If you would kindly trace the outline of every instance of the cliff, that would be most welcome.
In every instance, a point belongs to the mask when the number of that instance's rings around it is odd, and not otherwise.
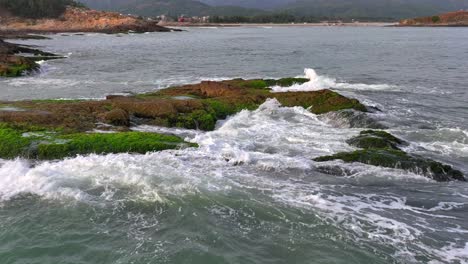
[[[422,17],[410,19],[405,19],[400,21],[399,26],[432,26],[436,27],[437,26],[468,26],[468,11],[458,11],[454,12],[451,12],[433,16],[426,17]]]

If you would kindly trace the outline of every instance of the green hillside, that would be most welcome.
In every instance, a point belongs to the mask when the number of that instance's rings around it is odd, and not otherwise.
[[[279,10],[298,16],[308,16],[338,18],[384,18],[397,19],[420,16],[430,15],[436,13],[458,10],[459,9],[468,8],[468,0],[379,0],[301,0],[284,6]]]
[[[72,5],[76,6],[78,4],[72,0],[0,0],[0,8],[9,11],[12,15],[29,18],[37,18],[52,17],[52,18],[60,16],[65,10],[67,5]]]
[[[264,18],[293,16],[295,21],[305,21],[313,19],[337,19],[390,20],[431,15],[435,13],[440,13],[462,9],[468,9],[468,0],[270,0],[197,0],[79,0],[93,8],[103,9],[148,16],[155,16],[163,14],[174,16],[183,14],[193,16],[209,15],[221,17],[225,19],[234,21],[237,19],[225,17],[238,17],[237,20],[245,20],[250,16],[256,21],[263,21]],[[264,9],[249,8],[256,7]]]
[[[247,16],[263,13],[263,10],[245,8],[237,6],[211,6],[198,1],[188,0],[105,0],[101,1],[95,0],[80,0],[85,4],[93,8],[109,10],[132,14],[147,16],[155,16],[163,14],[173,16],[177,16],[182,14],[192,16],[216,15],[227,16],[239,15],[240,14]]]

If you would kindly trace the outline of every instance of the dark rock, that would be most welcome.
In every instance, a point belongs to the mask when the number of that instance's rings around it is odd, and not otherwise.
[[[314,159],[316,161],[321,162],[335,160],[339,159],[349,163],[352,162],[357,162],[375,166],[401,169],[418,174],[420,174],[441,182],[453,180],[466,181],[463,175],[460,171],[454,169],[450,166],[432,160],[417,156],[408,154],[400,150],[388,149],[366,149],[364,150],[359,150],[352,152],[346,152],[340,153],[330,156],[325,156]]]
[[[398,145],[403,145],[407,143],[396,137],[384,131],[368,130],[362,131],[359,135],[348,140],[347,143],[352,146],[365,149],[389,149],[400,150]]]
[[[329,156],[324,156],[313,159],[318,162],[324,162],[334,160],[342,160],[348,163],[357,162],[375,166],[401,169],[428,177],[437,181],[448,181],[453,180],[466,181],[462,172],[454,169],[450,166],[420,156],[408,154],[400,149],[399,146],[407,144],[406,142],[384,131],[367,130],[362,132],[357,136],[347,141],[350,145],[358,147],[363,149],[352,152],[344,152]],[[329,174],[335,174],[337,170],[329,170]]]

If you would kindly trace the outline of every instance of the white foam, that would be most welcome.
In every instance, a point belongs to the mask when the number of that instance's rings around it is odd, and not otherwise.
[[[292,86],[286,87],[275,86],[271,88],[273,92],[303,91],[313,91],[332,88],[335,89],[340,89],[363,90],[394,90],[398,88],[392,85],[384,84],[372,84],[352,83],[340,82],[333,78],[327,77],[329,76],[318,75],[314,69],[306,68],[304,71],[305,76],[302,77],[310,79],[310,81],[302,84],[293,84]]]
[[[43,162],[36,165],[23,160],[0,161],[0,201],[6,202],[23,193],[31,193],[47,199],[69,200],[101,205],[114,205],[126,200],[141,200],[158,202],[170,202],[171,198],[183,199],[187,195],[209,192],[220,192],[228,196],[233,191],[262,193],[262,199],[302,210],[320,218],[324,223],[331,224],[355,243],[377,244],[388,252],[393,252],[397,261],[413,263],[417,256],[424,256],[443,261],[447,259],[463,263],[465,248],[455,245],[442,249],[426,244],[428,235],[449,232],[457,239],[467,233],[466,228],[448,224],[446,219],[455,219],[448,213],[462,207],[460,203],[447,201],[428,209],[409,205],[405,194],[394,194],[387,184],[379,186],[378,182],[404,181],[417,183],[418,187],[435,184],[425,178],[400,171],[347,163],[355,173],[349,178],[327,177],[324,185],[313,168],[318,164],[311,160],[315,157],[354,149],[345,142],[361,130],[348,128],[335,128],[322,121],[315,115],[300,107],[282,107],[277,100],[270,99],[254,111],[243,111],[218,124],[216,131],[206,132],[143,126],[135,130],[171,133],[185,136],[187,140],[198,143],[201,147],[150,153],[143,155],[120,154],[103,156],[97,155],[82,156],[57,162]],[[452,233],[456,229],[461,232]]]
[[[446,156],[460,158],[468,158],[468,134],[466,130],[459,128],[447,128],[443,127],[435,130],[418,130],[409,132],[407,136],[411,139],[411,145],[407,149],[408,151],[421,152],[426,152],[437,153]]]

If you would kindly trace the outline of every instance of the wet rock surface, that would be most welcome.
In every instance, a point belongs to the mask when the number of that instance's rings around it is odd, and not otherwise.
[[[64,57],[51,53],[46,52],[26,46],[22,45],[15,44],[3,41],[0,37],[0,77],[18,77],[24,74],[37,70],[40,66],[35,61],[44,60],[59,59]]]
[[[347,143],[362,149],[351,152],[343,152],[328,156],[319,157],[313,160],[319,162],[323,162],[337,160],[341,160],[347,163],[357,162],[375,166],[400,169],[422,175],[441,182],[455,180],[466,181],[464,174],[448,165],[416,155],[406,153],[400,147],[408,144],[400,139],[384,131],[368,130],[360,133],[359,135],[348,140]],[[322,170],[322,172],[335,175],[336,170]],[[336,174],[342,176],[342,172]]]
[[[108,140],[106,135],[99,139],[84,136],[87,131],[101,129],[105,124],[107,132],[113,132],[117,135],[129,130],[131,126],[144,124],[210,131],[215,129],[216,122],[245,109],[252,110],[256,109],[268,99],[276,99],[285,106],[301,106],[314,113],[319,114],[346,109],[354,109],[358,111],[366,111],[366,107],[357,100],[348,98],[330,90],[324,90],[308,92],[296,92],[272,93],[268,87],[280,83],[287,84],[297,81],[293,78],[277,80],[243,80],[239,79],[219,82],[208,81],[197,84],[169,88],[152,93],[123,96],[109,96],[104,100],[87,101],[83,100],[40,100],[32,101],[0,102],[0,122],[4,127],[4,138],[19,141],[24,139],[17,134],[41,131],[53,132],[56,139],[65,140],[58,143],[49,143],[39,148],[32,154],[18,153],[15,149],[23,149],[27,146],[18,147],[14,143],[4,146],[4,154],[0,153],[0,157],[8,158],[16,156],[8,153],[42,159],[65,157],[69,155],[92,153],[108,153],[134,151],[140,153],[146,151],[174,148],[174,144],[158,145],[153,149],[145,147],[135,139],[122,147],[118,144],[110,149],[101,146],[99,142]],[[75,140],[78,135],[81,140],[72,147],[63,146]],[[72,141],[67,135],[75,135]],[[21,109],[21,111],[12,111],[7,109]],[[27,141],[25,145],[30,146],[31,142]],[[85,142],[87,138],[89,143]]]

